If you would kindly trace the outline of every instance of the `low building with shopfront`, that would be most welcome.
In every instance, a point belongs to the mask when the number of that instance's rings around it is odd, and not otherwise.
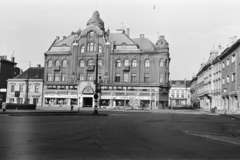
[[[168,95],[170,87],[169,82],[169,66],[170,62],[169,45],[164,36],[160,36],[155,44],[147,38],[141,33],[139,38],[130,38],[130,29],[123,30],[120,32],[112,32],[109,30],[105,30],[104,23],[101,19],[98,11],[95,11],[87,23],[87,27],[83,30],[79,30],[71,33],[68,37],[64,36],[63,39],[56,38],[53,43],[45,54],[44,97],[44,105],[49,105],[62,106],[63,101],[65,106],[76,105],[82,107],[94,107],[94,101],[93,95],[97,92],[99,99],[99,106],[104,107],[113,107],[117,108],[132,107],[143,107],[156,109],[168,106]],[[99,81],[96,88],[96,79]]]
[[[16,77],[12,79],[8,79],[7,82],[7,93],[6,102],[9,103],[16,103],[21,104],[26,103],[31,104],[35,104],[38,106],[42,106],[43,102],[42,100],[43,94],[42,89],[43,91],[43,82],[44,68],[39,66],[37,67],[31,67],[21,74]]]

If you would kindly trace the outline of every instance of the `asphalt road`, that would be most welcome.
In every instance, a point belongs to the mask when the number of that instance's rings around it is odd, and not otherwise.
[[[104,111],[100,112],[103,116],[93,116],[86,112],[84,116],[75,114],[71,115],[60,115],[18,116],[0,115],[0,160],[21,159],[27,160],[50,159],[144,159],[240,159],[240,120],[234,119],[230,117],[192,112],[171,113],[161,112],[142,112]]]

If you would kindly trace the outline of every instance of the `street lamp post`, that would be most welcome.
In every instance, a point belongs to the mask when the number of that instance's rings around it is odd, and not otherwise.
[[[95,74],[95,87],[94,100],[95,104],[94,102],[94,109],[93,114],[96,115],[98,114],[98,54],[96,54],[96,60],[95,71],[96,69]]]
[[[30,67],[27,72],[26,86],[26,91],[24,104],[28,104],[28,99],[29,85],[29,69],[32,67]]]

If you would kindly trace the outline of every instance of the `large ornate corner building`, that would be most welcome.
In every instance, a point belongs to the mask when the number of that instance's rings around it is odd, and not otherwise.
[[[209,110],[213,107],[217,107],[219,110],[223,110],[227,112],[240,112],[240,106],[239,102],[240,92],[240,69],[239,65],[240,59],[240,40],[237,40],[235,36],[231,41],[229,45],[226,49],[222,51],[221,46],[219,46],[219,50],[213,50],[210,54],[208,61],[202,63],[199,71],[196,76],[193,77],[191,84],[192,105],[198,108],[204,108]]]
[[[155,44],[141,34],[139,38],[130,39],[129,32],[129,28],[125,31],[112,33],[109,30],[105,30],[104,23],[100,18],[98,11],[95,11],[87,23],[87,27],[83,30],[79,30],[76,32],[72,32],[70,36],[61,38],[60,40],[58,36],[49,49],[45,54],[44,91],[44,105],[57,106],[61,106],[78,105],[82,107],[94,107],[94,100],[93,96],[95,92],[96,67],[98,68],[97,73],[98,83],[99,105],[107,107],[140,106],[152,108],[160,108],[168,106],[168,95],[170,87],[169,80],[169,68],[170,60],[168,42],[161,35]]]

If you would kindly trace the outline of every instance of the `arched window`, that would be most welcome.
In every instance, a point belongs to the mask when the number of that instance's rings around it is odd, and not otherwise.
[[[162,59],[160,59],[160,67],[163,67],[164,63],[164,60]]]
[[[84,67],[85,65],[84,60],[80,60],[79,65],[80,63],[80,67]]]
[[[145,63],[145,67],[150,67],[150,63],[149,59],[146,59],[144,65]]]
[[[129,66],[129,60],[125,60],[124,62],[124,66]]]
[[[135,59],[133,60],[132,61],[132,67],[137,67],[137,60]]]
[[[81,53],[84,53],[85,52],[85,48],[84,44],[81,48]]]
[[[100,44],[98,49],[99,51],[99,53],[102,53],[102,46]]]
[[[166,58],[165,63],[165,67],[168,67],[168,60]]]
[[[48,63],[48,67],[52,67],[52,60],[49,60]]]
[[[88,61],[88,66],[93,66],[93,60],[91,59],[89,60]]]
[[[91,42],[91,43],[88,44],[88,48],[87,48],[89,52],[97,51],[96,50],[96,44]]]
[[[60,62],[61,61],[57,60],[56,59],[55,66],[60,66]]]
[[[120,60],[116,60],[116,67],[121,67],[121,61]]]
[[[63,60],[63,65],[62,63],[63,67],[67,67],[67,60]]]

